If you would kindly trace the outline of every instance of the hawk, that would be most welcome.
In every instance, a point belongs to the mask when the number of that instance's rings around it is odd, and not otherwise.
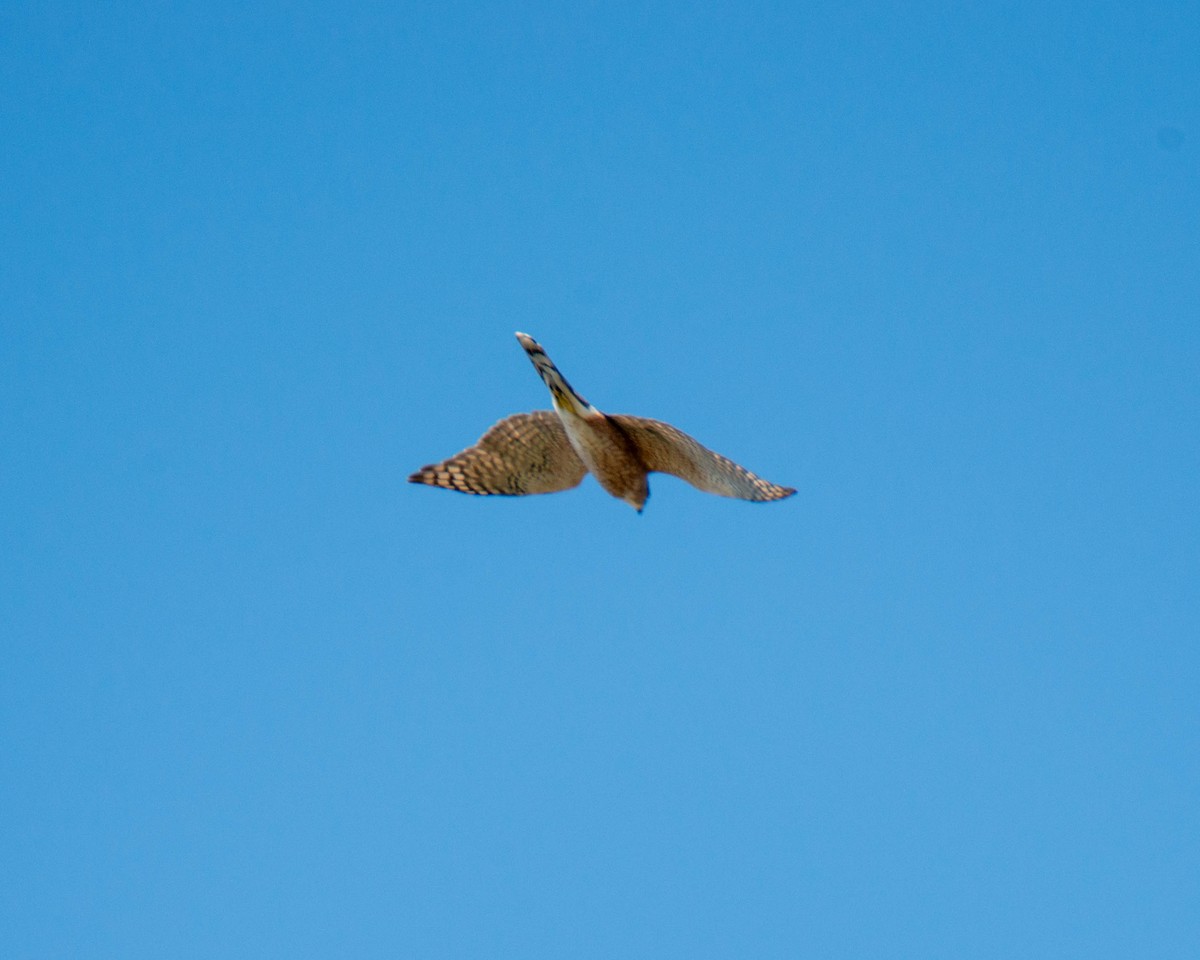
[[[750,501],[774,501],[794,495],[795,489],[772,484],[706,447],[670,424],[642,417],[604,414],[579,395],[569,384],[539,344],[529,335],[517,332],[517,338],[552,395],[553,410],[514,414],[496,423],[475,444],[443,462],[426,466],[409,476],[409,481],[477,495],[523,495],[556,492],[576,487],[590,471],[608,493],[642,511],[649,496],[648,473],[661,472],[679,477],[702,491]]]

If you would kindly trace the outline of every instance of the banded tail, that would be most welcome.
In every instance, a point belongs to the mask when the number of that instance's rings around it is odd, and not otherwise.
[[[528,355],[540,376],[550,390],[556,410],[569,412],[580,416],[600,413],[590,403],[576,392],[550,359],[541,346],[531,336],[517,331],[516,337]]]

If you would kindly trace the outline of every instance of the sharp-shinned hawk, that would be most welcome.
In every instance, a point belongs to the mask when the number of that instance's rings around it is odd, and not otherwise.
[[[537,342],[525,333],[515,334],[551,393],[554,410],[515,414],[493,425],[476,444],[440,463],[426,466],[410,476],[409,481],[475,494],[520,495],[557,492],[577,486],[590,471],[608,493],[632,505],[640,514],[649,495],[648,472],[663,472],[679,477],[702,491],[752,501],[772,501],[790,496],[797,491],[770,483],[704,446],[668,423],[634,416],[604,414],[575,392]]]

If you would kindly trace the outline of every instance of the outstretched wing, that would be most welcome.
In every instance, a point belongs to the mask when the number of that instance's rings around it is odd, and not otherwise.
[[[794,488],[778,486],[759,477],[730,460],[710,450],[685,433],[665,422],[627,415],[611,415],[610,419],[614,421],[626,432],[648,470],[671,474],[706,492],[752,501],[772,501],[790,496],[796,492]]]
[[[410,476],[409,481],[480,495],[520,495],[556,492],[576,487],[588,471],[575,452],[557,415],[549,410],[513,415],[495,424],[475,444],[443,462],[426,466]]]

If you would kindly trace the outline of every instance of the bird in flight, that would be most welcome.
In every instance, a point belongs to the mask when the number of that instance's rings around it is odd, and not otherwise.
[[[648,472],[663,472],[679,477],[702,491],[750,501],[774,501],[793,495],[796,489],[772,484],[706,447],[668,423],[635,416],[605,414],[590,404],[572,388],[538,343],[526,334],[517,332],[517,338],[552,395],[553,410],[514,414],[496,423],[475,444],[443,462],[426,466],[409,476],[409,481],[472,494],[513,496],[557,492],[576,487],[590,471],[607,492],[642,512],[649,494]]]

